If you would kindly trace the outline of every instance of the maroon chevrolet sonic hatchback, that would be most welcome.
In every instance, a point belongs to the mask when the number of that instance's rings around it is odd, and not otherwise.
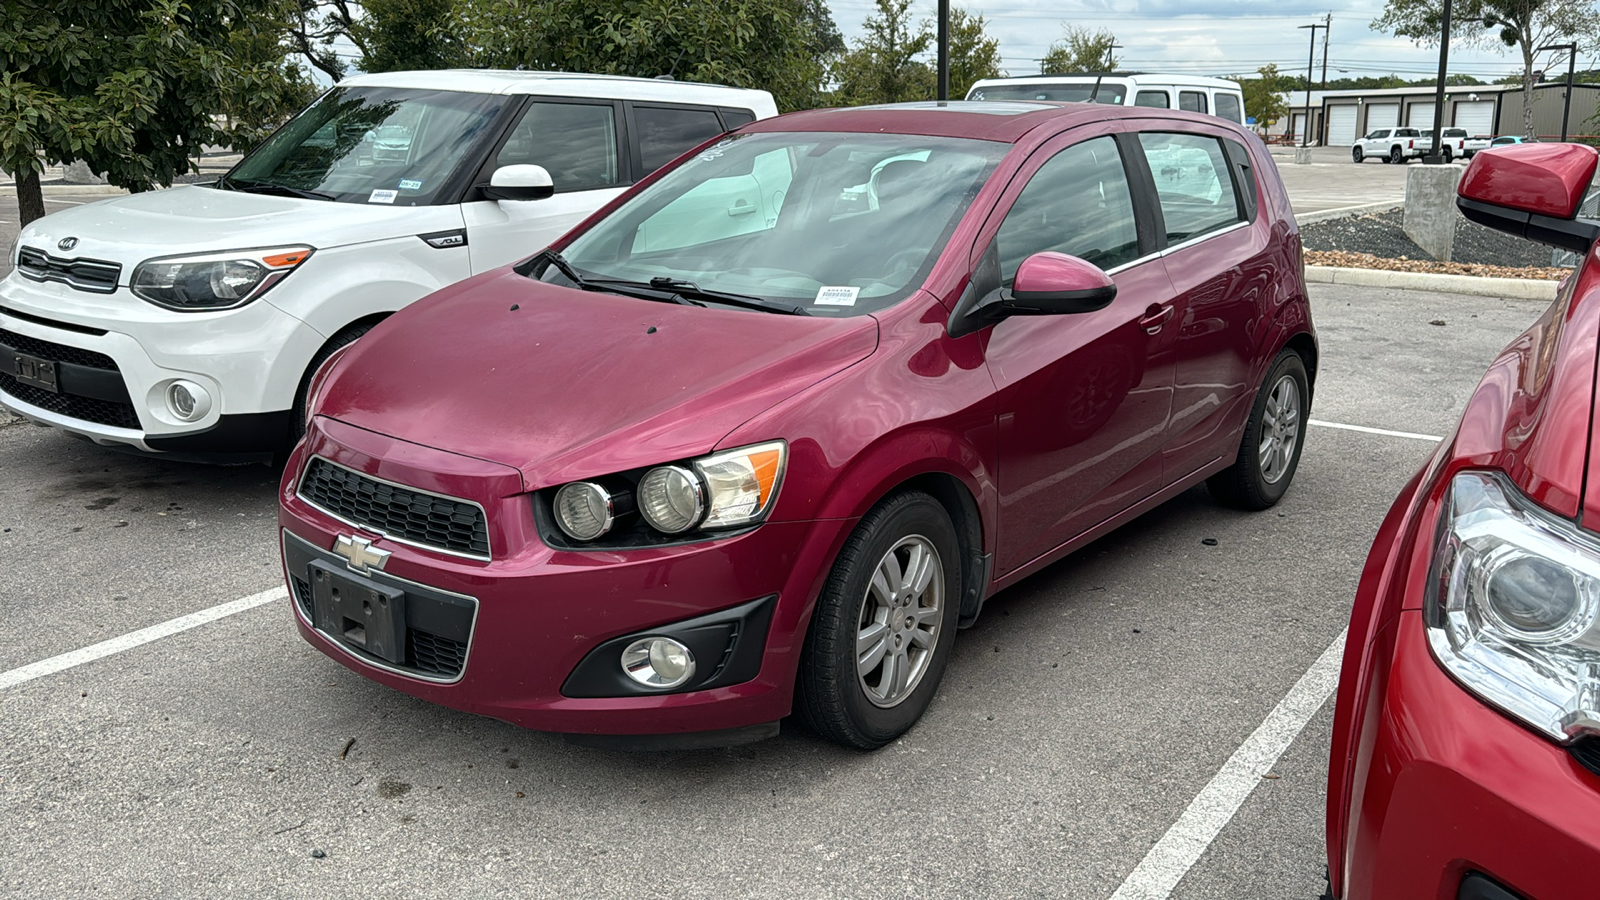
[[[771,735],[793,711],[824,737],[863,749],[879,747],[911,728],[934,696],[958,630],[976,620],[986,598],[1201,481],[1226,504],[1260,510],[1281,499],[1295,473],[1317,360],[1296,226],[1269,154],[1250,132],[1212,116],[1085,104],[932,103],[798,113],[752,124],[700,147],[648,178],[538,256],[443,289],[389,318],[320,369],[309,389],[307,435],[287,464],[281,491],[282,550],[295,619],[307,641],[360,674],[433,702],[543,730],[646,747],[725,745]]]

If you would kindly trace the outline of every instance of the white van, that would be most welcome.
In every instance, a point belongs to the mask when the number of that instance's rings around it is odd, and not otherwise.
[[[530,256],[653,170],[707,139],[778,111],[769,92],[662,80],[530,72],[434,71],[363,76],[342,81],[214,183],[116,197],[46,216],[21,231],[11,273],[0,284],[0,404],[22,416],[111,446],[213,458],[278,452],[298,437],[306,382],[320,362],[398,308],[465,277]]]
[[[1181,110],[1212,114],[1240,124],[1246,123],[1242,92],[1238,82],[1216,78],[1182,75],[1108,73],[1104,74],[1044,75],[978,80],[969,91],[966,100],[1025,100],[1063,102],[1087,102]]]

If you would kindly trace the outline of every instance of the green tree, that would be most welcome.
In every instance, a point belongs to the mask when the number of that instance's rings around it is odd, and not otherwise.
[[[297,61],[284,26],[298,6],[297,0],[260,0],[245,12],[242,22],[228,34],[228,54],[234,65],[273,75],[259,82],[256,92],[247,96],[229,96],[221,110],[232,136],[231,146],[241,152],[249,152],[290,117],[311,103],[320,92]]]
[[[937,88],[935,71],[928,63],[919,59],[933,47],[935,36],[927,21],[913,26],[910,10],[911,0],[876,0],[878,13],[864,21],[864,33],[838,62],[833,73],[837,86],[832,98],[833,104],[846,106],[934,99]]]
[[[44,214],[39,174],[45,164],[82,160],[118,186],[141,191],[192,170],[190,160],[207,143],[223,143],[229,137],[212,116],[230,109],[249,112],[258,97],[276,90],[282,73],[266,66],[241,64],[230,55],[232,36],[247,18],[234,0],[75,0],[69,3],[41,3],[36,0],[0,0],[0,168],[15,174],[21,222],[25,224]]]
[[[1600,17],[1593,0],[1459,0],[1452,10],[1452,37],[1473,46],[1519,50],[1523,64],[1523,134],[1533,136],[1533,92],[1539,47],[1554,43],[1577,42],[1580,52],[1591,52],[1600,46]],[[1435,0],[1388,0],[1384,14],[1372,22],[1372,29],[1388,31],[1425,46],[1438,46],[1442,34],[1441,7]]]
[[[1112,53],[1117,40],[1110,31],[1103,29],[1092,32],[1085,28],[1067,25],[1064,37],[1051,45],[1041,63],[1040,74],[1066,74],[1090,72],[1113,72],[1118,67]]]
[[[1288,90],[1284,85],[1285,80],[1274,64],[1260,67],[1256,78],[1238,77],[1232,78],[1241,85],[1245,112],[1254,118],[1258,127],[1267,131],[1287,113],[1287,106],[1282,94]]]
[[[348,28],[348,36],[362,51],[361,70],[370,73],[467,67],[471,65],[471,52],[463,38],[457,0],[362,0],[363,15]]]
[[[801,15],[807,5],[783,0],[473,0],[462,7],[464,39],[475,49],[474,64],[488,67],[585,72],[652,77],[670,73],[678,78],[770,90],[783,110],[815,105],[827,62],[815,54],[827,38],[815,13]]]
[[[980,79],[1000,77],[1003,73],[1000,67],[999,39],[988,36],[985,31],[986,20],[982,14],[972,15],[962,8],[952,7],[950,11],[949,34],[949,78],[950,98],[963,99],[974,83]]]
[[[335,49],[337,40],[344,38],[354,44],[364,57],[367,52],[356,24],[360,17],[360,8],[347,0],[292,0],[287,31],[291,47],[311,65],[336,82],[344,77],[347,67]]]

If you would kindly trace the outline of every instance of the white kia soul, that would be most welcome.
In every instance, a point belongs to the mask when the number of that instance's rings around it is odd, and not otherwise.
[[[10,275],[0,282],[0,403],[17,414],[103,443],[149,452],[222,459],[271,454],[288,446],[301,433],[305,384],[321,361],[390,313],[450,283],[531,255],[647,174],[706,139],[777,111],[769,92],[663,80],[530,72],[436,71],[361,76],[341,82],[215,183],[117,197],[46,216],[21,231]]]

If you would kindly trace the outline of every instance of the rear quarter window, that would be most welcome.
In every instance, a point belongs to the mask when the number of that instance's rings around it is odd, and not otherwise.
[[[1215,95],[1216,109],[1216,114],[1221,117],[1237,123],[1243,124],[1243,116],[1239,98],[1229,93],[1220,92]]]

